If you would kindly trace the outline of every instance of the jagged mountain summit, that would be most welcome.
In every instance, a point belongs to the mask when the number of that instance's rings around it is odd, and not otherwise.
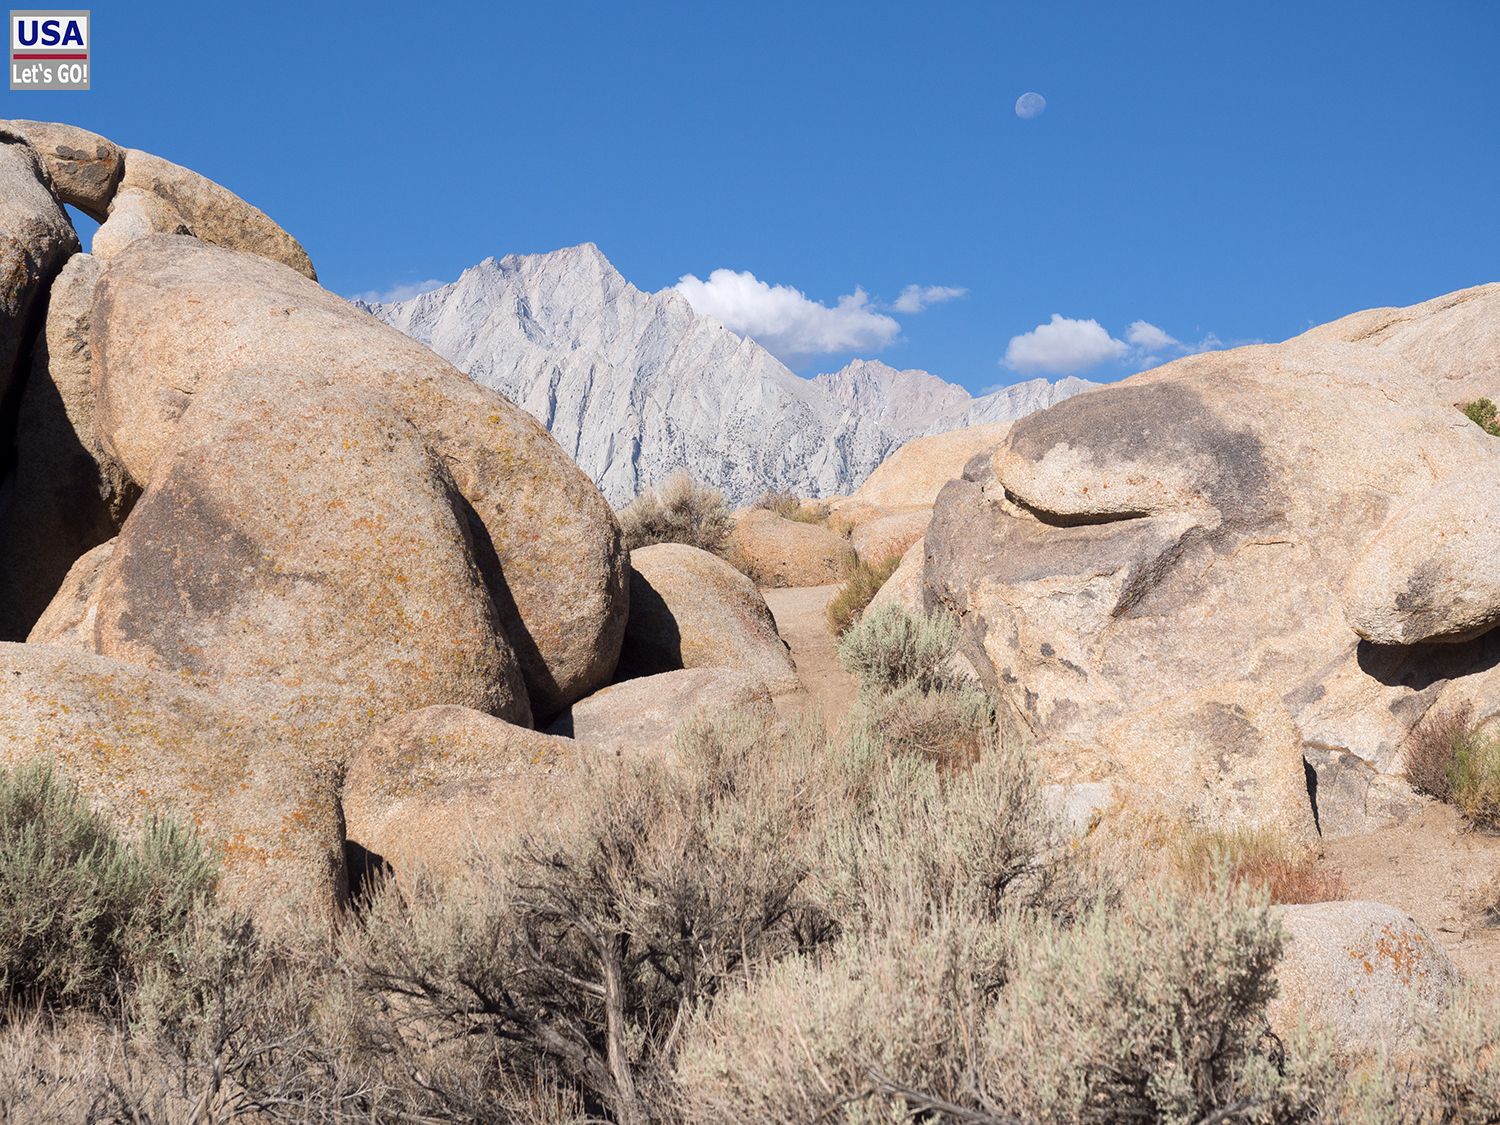
[[[858,360],[839,372],[809,380],[796,375],[757,343],[732,333],[715,318],[698,314],[675,289],[649,294],[630,284],[592,243],[549,253],[488,258],[463,273],[455,282],[406,301],[360,306],[436,351],[480,384],[499,391],[539,420],[617,507],[672,472],[686,468],[742,505],[772,487],[814,497],[845,493],[856,487],[895,447],[914,436],[981,422],[1014,418],[1093,385],[1077,379],[1052,384],[1040,379],[978,398],[924,371],[898,372],[884,364]]]

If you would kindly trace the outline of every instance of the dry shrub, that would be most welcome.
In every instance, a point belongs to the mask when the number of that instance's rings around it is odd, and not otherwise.
[[[680,472],[673,475],[657,487],[646,490],[618,514],[626,549],[631,550],[660,543],[680,543],[721,554],[733,525],[728,505],[721,493]]]
[[[1450,800],[1452,795],[1452,767],[1457,750],[1470,736],[1472,729],[1472,709],[1467,703],[1429,711],[1410,732],[1404,747],[1404,774],[1412,786],[1419,791],[1444,801]]]
[[[958,626],[944,613],[913,615],[898,606],[888,604],[862,616],[858,623],[845,633],[838,649],[840,662],[859,682],[861,691],[867,694],[890,692],[912,684],[923,693],[940,689],[953,683],[951,664],[959,642]]]
[[[872,564],[858,559],[839,589],[829,602],[826,611],[828,622],[835,636],[842,637],[864,612],[870,602],[899,566],[902,556],[896,555]]]
[[[1172,865],[1190,885],[1204,887],[1221,871],[1226,871],[1232,883],[1248,885],[1266,894],[1272,904],[1300,904],[1343,900],[1348,890],[1340,874],[1321,868],[1315,849],[1295,846],[1280,833],[1266,828],[1240,828],[1226,831],[1191,830],[1175,843]]]
[[[645,1121],[649,1106],[662,1099],[662,1060],[674,1055],[687,1017],[735,979],[747,963],[790,951],[809,941],[797,892],[807,872],[802,843],[819,801],[817,740],[810,734],[781,738],[762,720],[734,718],[720,724],[698,723],[678,740],[670,767],[657,760],[601,760],[585,771],[566,818],[504,853],[476,864],[465,887],[422,883],[389,889],[370,909],[359,954],[366,987],[406,1010],[410,1019],[460,1038],[504,1043],[511,1073],[542,1078],[557,1072],[583,1093],[586,1103],[622,1122]]]
[[[995,707],[989,697],[974,689],[955,687],[924,693],[913,685],[896,691],[864,707],[861,712],[873,726],[875,734],[889,751],[910,754],[932,763],[944,775],[968,770],[978,762],[981,756],[998,738]]]
[[[1472,706],[1464,703],[1428,713],[1411,731],[1404,750],[1405,776],[1417,790],[1453,804],[1473,823],[1486,828],[1500,827],[1500,737],[1484,735],[1473,721]]]
[[[830,506],[824,502],[801,499],[789,490],[773,490],[765,492],[752,504],[751,508],[767,510],[785,519],[810,524],[827,524],[830,514]]]

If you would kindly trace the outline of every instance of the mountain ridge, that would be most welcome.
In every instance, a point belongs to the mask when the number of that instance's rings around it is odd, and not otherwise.
[[[548,253],[485,258],[449,284],[401,302],[355,304],[433,349],[477,382],[499,391],[539,420],[617,507],[677,469],[686,469],[743,505],[771,487],[820,497],[850,492],[898,445],[923,434],[1020,416],[1093,385],[1081,380],[1035,380],[979,397],[924,371],[899,371],[877,360],[855,360],[839,371],[809,379],[795,374],[756,342],[732,332],[714,317],[701,315],[673,288],[650,294],[627,281],[592,242]]]

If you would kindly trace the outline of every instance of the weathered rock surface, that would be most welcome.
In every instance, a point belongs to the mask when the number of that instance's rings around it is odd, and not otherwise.
[[[63,648],[0,643],[0,761],[9,766],[49,756],[91,799],[128,826],[139,828],[152,814],[166,814],[194,827],[221,849],[224,877],[221,893],[231,904],[253,909],[268,924],[283,914],[300,922],[330,919],[345,894],[342,833],[333,774],[308,765],[309,754],[293,739],[311,736],[268,712],[243,712],[190,685],[186,680]]]
[[[16,443],[16,466],[9,506],[0,513],[0,639],[25,640],[77,558],[116,534],[139,490],[98,448],[88,345],[93,292],[100,266],[91,256],[79,254],[70,258],[50,288],[44,333],[38,338],[29,375],[19,403]]]
[[[46,288],[79,246],[75,231],[50,189],[50,180],[35,150],[21,136],[0,127],[0,401],[6,397],[17,374],[17,364],[23,359]],[[0,444],[8,437],[0,434]]]
[[[910,440],[891,453],[849,497],[834,504],[834,510],[841,513],[865,507],[883,510],[933,506],[945,483],[960,476],[966,463],[977,454],[990,451],[1000,444],[1010,429],[1009,421],[963,428]]]
[[[192,398],[216,383],[258,378],[244,369],[293,371],[385,397],[418,431],[446,468],[468,512],[475,557],[521,665],[534,712],[544,720],[609,680],[614,670],[626,616],[627,582],[617,522],[596,489],[535,421],[494,393],[476,385],[428,351],[292,271],[263,258],[215,248],[193,239],[156,236],[135,243],[110,265],[96,294],[92,344],[103,443],[138,482],[149,484]]]
[[[824,526],[787,520],[766,509],[751,509],[738,519],[730,538],[730,547],[736,558],[749,568],[760,585],[781,587],[822,585],[840,581],[855,561],[855,554],[848,541]]]
[[[315,696],[326,715],[358,716],[351,730],[438,702],[468,706],[526,724],[532,719],[517,660],[497,621],[470,549],[464,515],[446,470],[392,403],[376,391],[322,377],[251,369],[199,388],[156,465],[153,480],[120,534],[100,582],[96,629],[98,652],[125,662],[176,672],[232,690],[236,685],[269,683]]]
[[[1398,770],[1400,743],[1423,712],[1446,697],[1471,700],[1480,714],[1500,707],[1500,639],[1493,633],[1456,645],[1372,646],[1345,618],[1344,593],[1351,569],[1393,515],[1444,480],[1492,481],[1500,470],[1500,445],[1372,346],[1303,339],[1289,343],[1194,356],[1078,397],[1016,422],[992,458],[970,461],[962,478],[944,486],[926,537],[926,593],[961,619],[965,651],[1018,730],[1042,744],[1100,745],[1112,724],[1203,691],[1250,684],[1284,700],[1304,751],[1315,767],[1350,754],[1380,773]],[[1206,725],[1196,755],[1237,752]]]
[[[1392,906],[1371,902],[1330,902],[1273,908],[1290,939],[1277,972],[1278,994],[1267,1010],[1273,1030],[1284,1035],[1302,1019],[1331,1033],[1340,1049],[1355,1051],[1385,1048],[1397,1050],[1408,1043],[1414,1028],[1414,1018],[1438,1013],[1451,1002],[1460,978],[1447,954],[1416,922]]]
[[[197,173],[141,150],[127,149],[118,198],[136,190],[160,202],[161,207],[149,209],[156,233],[177,233],[178,222],[203,242],[258,255],[289,267],[315,281],[317,277],[307,253],[299,243],[268,216],[222,186]]]
[[[760,676],[772,693],[797,690],[798,682],[788,647],[780,637],[763,597],[749,579],[714,554],[687,545],[663,543],[631,552],[630,612],[616,678],[627,679],[687,668],[730,668]]]
[[[720,668],[682,670],[629,680],[607,688],[575,704],[548,728],[549,734],[573,738],[596,749],[624,756],[669,754],[677,732],[700,716],[718,717],[734,709],[775,720],[776,711],[765,683],[757,676]]]
[[[887,604],[895,604],[911,615],[925,612],[925,589],[923,583],[925,564],[925,538],[919,538],[906,550],[897,568],[872,599],[868,608],[874,609]]]
[[[1211,687],[1129,715],[1102,732],[1095,745],[1047,764],[1055,771],[1077,771],[1092,758],[1089,781],[1114,782],[1117,798],[1126,801],[1138,794],[1147,806],[1212,831],[1265,827],[1291,843],[1302,844],[1314,842],[1318,829],[1308,797],[1301,738],[1280,700],[1246,685],[1230,684]]]
[[[1410,645],[1428,641],[1459,642],[1473,639],[1500,624],[1500,491],[1493,477],[1483,480],[1461,477],[1443,481],[1397,510],[1374,537],[1351,571],[1344,594],[1349,621],[1359,635],[1378,645]]]
[[[437,705],[403,715],[382,726],[352,758],[343,787],[342,802],[348,838],[388,864],[398,876],[417,869],[440,875],[456,872],[475,850],[520,834],[544,824],[560,795],[559,779],[586,750],[573,741],[524,728],[472,709]]]
[[[879,362],[856,361],[841,371],[809,380],[797,376],[752,340],[735,335],[714,318],[698,314],[675,288],[652,294],[632,287],[591,243],[547,254],[485,259],[448,285],[404,302],[364,307],[429,346],[483,385],[497,389],[541,421],[617,507],[684,467],[741,506],[772,488],[812,497],[847,493],[904,440],[923,433],[1018,417],[1092,385],[1080,380],[1032,380],[979,398],[923,371],[899,371]]]
[[[104,221],[124,168],[124,153],[117,145],[101,136],[69,124],[24,120],[0,121],[0,129],[22,136],[34,147],[48,172],[57,196],[62,202],[76,207],[98,222]]]
[[[100,582],[115,547],[115,539],[111,538],[83,555],[73,564],[53,599],[25,639],[28,643],[70,648],[90,653],[95,653],[95,630]]]
[[[888,513],[859,524],[850,534],[850,544],[861,560],[868,564],[875,564],[895,556],[902,556],[916,542],[924,536],[931,517],[931,508],[921,507]]]
[[[1403,379],[1415,378],[1442,405],[1454,405],[1486,396],[1500,402],[1500,282],[1449,293],[1409,307],[1365,310],[1312,329],[1288,344],[1342,342],[1363,348],[1388,361]]]

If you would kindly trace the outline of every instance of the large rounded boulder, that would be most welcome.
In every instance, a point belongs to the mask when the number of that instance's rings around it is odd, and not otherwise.
[[[96,642],[99,653],[122,661],[180,673],[233,690],[236,685],[264,682],[307,693],[319,707],[364,726],[425,705],[450,702],[526,723],[532,718],[517,659],[498,622],[472,553],[464,510],[443,464],[385,395],[320,376],[253,369],[203,387],[179,421],[148,488],[118,538],[97,590]]]
[[[576,742],[531,730],[465,707],[435,706],[403,715],[380,727],[351,759],[341,795],[348,836],[373,861],[400,876],[406,873],[452,874],[483,849],[517,838],[544,823],[564,791],[560,783],[583,752]]]
[[[96,292],[91,341],[103,445],[141,486],[150,486],[164,469],[177,429],[194,398],[219,383],[254,382],[279,369],[326,381],[330,401],[359,390],[384,398],[430,448],[451,479],[455,502],[465,512],[474,558],[520,664],[533,710],[543,720],[610,680],[616,665],[629,595],[618,524],[599,492],[538,423],[498,394],[478,386],[428,350],[293,271],[259,256],[232,252],[185,237],[155,236],[136,241],[110,264]]]
[[[0,517],[0,639],[24,640],[58,589],[74,561],[117,533],[140,490],[98,447],[89,347],[93,290],[99,275],[99,262],[86,254],[71,257],[51,286],[44,328],[33,349],[31,368],[18,405],[15,470],[9,485],[12,494]]]
[[[751,581],[716,555],[687,545],[663,543],[631,552],[630,610],[617,677],[623,679],[688,668],[733,668],[760,676],[773,693],[796,690],[798,682],[788,646],[781,638],[764,599]]]
[[[1437,628],[1461,627],[1458,643],[1373,645],[1351,626],[1344,601],[1351,572],[1392,518],[1443,480],[1492,483],[1500,474],[1500,444],[1376,348],[1305,340],[1192,357],[1074,398],[1016,422],[992,457],[975,460],[941,494],[926,538],[925,595],[961,619],[965,652],[1020,735],[1048,744],[1105,748],[1114,724],[1205,691],[1228,692],[1246,684],[1283,701],[1311,773],[1301,802],[1337,797],[1345,806],[1323,821],[1346,831],[1372,827],[1398,809],[1360,795],[1377,792],[1376,777],[1399,772],[1402,742],[1421,715],[1447,697],[1472,701],[1481,716],[1500,708],[1500,636],[1472,634],[1485,617],[1444,594]],[[1236,724],[1204,721],[1192,742],[1194,756],[1240,754]],[[1410,550],[1458,566],[1466,553],[1428,522],[1426,546]],[[1426,626],[1399,639],[1434,638]],[[1402,588],[1386,583],[1393,602]],[[1408,563],[1384,567],[1393,576]]]
[[[1416,921],[1394,907],[1374,902],[1328,902],[1273,908],[1289,939],[1277,971],[1278,994],[1267,1010],[1273,1031],[1285,1035],[1303,1021],[1330,1035],[1340,1049],[1351,1052],[1396,1051],[1410,1045],[1420,1021],[1434,1019],[1453,1001],[1460,977],[1448,955]]]
[[[9,392],[32,331],[37,308],[53,278],[79,246],[75,231],[51,189],[51,181],[36,151],[21,135],[0,126],[0,400]]]
[[[247,709],[231,704],[178,675],[129,666],[94,655],[41,645],[0,643],[0,765],[13,766],[40,759],[53,761],[68,780],[75,781],[94,805],[107,810],[126,828],[139,831],[153,815],[165,815],[195,829],[218,850],[225,878],[220,893],[231,904],[254,911],[261,922],[332,920],[346,895],[342,824],[338,809],[336,772],[306,750],[319,736],[316,727],[291,724],[279,706],[280,694],[266,689]]]
[[[788,520],[766,509],[752,509],[738,518],[730,539],[731,555],[759,585],[771,587],[798,587],[824,585],[840,581],[857,559],[846,539],[821,525]]]

